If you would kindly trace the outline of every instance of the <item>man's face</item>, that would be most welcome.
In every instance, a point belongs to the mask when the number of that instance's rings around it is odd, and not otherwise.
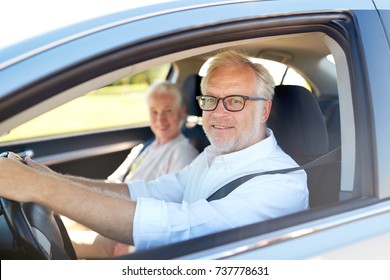
[[[148,102],[150,117],[151,124],[151,128],[156,137],[159,144],[165,143],[173,139],[179,135],[180,131],[180,123],[184,115],[184,110],[179,107],[177,99],[175,95],[162,92],[156,92],[149,98]]]
[[[221,153],[228,153],[238,151],[248,147],[262,140],[265,136],[265,124],[270,112],[271,105],[271,101],[246,101],[244,109],[238,112],[229,112],[223,105],[222,99],[220,100],[217,107],[214,111],[203,111],[203,128],[212,145],[218,149]],[[230,95],[243,95],[256,97],[256,79],[254,71],[249,66],[240,66],[238,67],[225,67],[217,68],[210,76],[206,88],[205,94],[220,98]]]

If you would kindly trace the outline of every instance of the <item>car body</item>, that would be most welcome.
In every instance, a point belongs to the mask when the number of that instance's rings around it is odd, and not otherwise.
[[[389,49],[390,27],[390,4],[384,0],[307,1],[303,0],[269,1],[169,1],[122,10],[76,23],[3,47],[0,52],[0,135],[8,132],[37,116],[94,90],[160,65],[169,64],[170,70],[165,79],[184,84],[188,76],[197,75],[206,60],[223,49],[240,49],[253,56],[280,62],[299,73],[304,79],[322,110],[324,120],[327,124],[330,148],[325,153],[341,145],[341,164],[337,170],[337,199],[312,205],[311,210],[150,250],[122,256],[122,259],[353,259],[388,259],[390,255],[390,174],[388,170],[390,166],[390,132],[388,128],[390,97],[390,54]],[[4,141],[0,142],[0,152],[11,151],[30,156],[60,172],[95,178],[105,178],[124,158],[132,147],[150,137],[151,132],[148,123],[105,128],[50,136]],[[12,236],[2,215],[1,230],[5,237],[1,244],[2,258],[29,258],[12,253]],[[326,186],[333,178],[333,173],[320,178],[323,193],[327,194]],[[289,138],[280,137],[279,142],[289,142]]]

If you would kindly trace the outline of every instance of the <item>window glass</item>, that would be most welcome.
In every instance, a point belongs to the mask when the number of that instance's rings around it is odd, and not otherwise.
[[[297,72],[293,69],[282,63],[270,60],[258,58],[252,58],[252,61],[259,63],[265,66],[269,70],[275,81],[275,85],[297,85],[305,87],[310,91],[312,90],[309,84],[304,77]],[[203,77],[206,73],[208,67],[212,59],[210,59],[200,68],[199,75]]]
[[[68,133],[72,133],[98,129],[140,124],[148,122],[149,118],[147,107],[145,101],[145,94],[149,86],[156,81],[162,81],[166,79],[170,68],[170,64],[166,64],[132,76],[126,77],[108,86],[95,90],[56,108],[33,119],[19,126],[0,138],[0,142],[28,139],[37,137],[50,136]]]

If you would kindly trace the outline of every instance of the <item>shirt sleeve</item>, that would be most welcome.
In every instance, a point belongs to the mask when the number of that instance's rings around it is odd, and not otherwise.
[[[261,221],[306,209],[308,202],[308,194],[306,186],[306,174],[297,180],[295,176],[278,174],[258,177],[252,179],[239,187],[226,197],[222,199],[209,202],[205,199],[201,199],[193,203],[167,202],[151,197],[143,197],[138,199],[135,213],[133,238],[137,249],[145,249],[181,241],[200,236]]]
[[[165,175],[161,176],[151,181],[140,180],[128,181],[127,183],[131,200],[137,200],[142,197],[150,198],[172,202],[181,202],[183,198],[184,188],[185,183],[181,181],[179,173],[172,173]],[[180,172],[182,174],[188,172],[186,168]]]

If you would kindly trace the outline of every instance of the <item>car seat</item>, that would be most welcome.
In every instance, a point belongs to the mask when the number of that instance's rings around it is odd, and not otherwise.
[[[191,144],[201,152],[203,151],[205,147],[209,145],[210,143],[205,134],[202,127],[201,122],[199,122],[200,117],[202,116],[202,112],[198,105],[196,100],[196,96],[201,95],[200,84],[201,78],[198,74],[194,74],[187,77],[184,82],[182,86],[186,98],[187,112],[187,116],[193,116],[198,117],[194,123],[188,123],[184,126],[183,130],[183,134],[188,138]]]
[[[325,122],[319,106],[315,98],[310,91],[303,87],[292,85],[280,85],[275,87],[275,93],[270,116],[268,122],[268,126],[272,129],[280,147],[296,161],[299,165],[303,165],[329,152],[329,146],[327,130]],[[315,207],[338,201],[340,180],[340,163],[336,162],[329,165],[307,169],[310,207]]]
[[[318,101],[320,107],[326,123],[329,139],[329,145],[330,149],[334,149],[341,146],[341,141],[340,134],[341,130],[340,125],[340,120],[339,101],[338,97],[332,97],[322,98]]]

